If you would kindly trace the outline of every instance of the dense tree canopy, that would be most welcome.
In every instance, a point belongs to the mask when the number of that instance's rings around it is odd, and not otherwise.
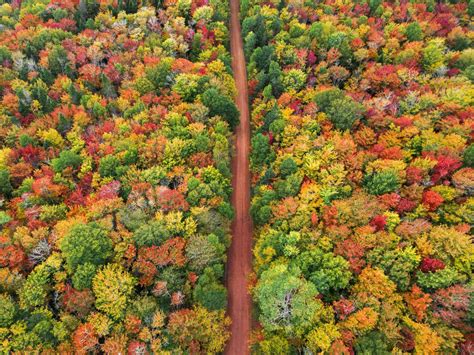
[[[242,3],[242,25],[251,99],[252,118],[251,161],[253,189],[251,212],[256,228],[253,295],[257,306],[260,325],[255,332],[253,351],[264,354],[291,353],[367,354],[406,353],[469,353],[473,347],[472,320],[467,309],[472,306],[473,212],[473,108],[472,53],[473,37],[470,21],[474,9],[472,1],[323,1],[311,2],[250,0]],[[305,317],[312,315],[313,324],[298,317],[301,297],[305,298]]]
[[[228,295],[223,284],[225,252],[229,244],[229,227],[233,213],[230,203],[230,166],[232,129],[238,122],[238,112],[233,102],[235,93],[228,49],[227,4],[220,1],[160,1],[25,0],[1,2],[0,9],[0,353],[87,353],[126,354],[221,352],[228,337],[229,320],[224,313]]]

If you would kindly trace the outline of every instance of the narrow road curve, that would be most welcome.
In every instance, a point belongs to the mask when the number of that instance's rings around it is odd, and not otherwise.
[[[229,355],[242,355],[249,354],[249,339],[251,328],[251,298],[247,290],[247,281],[252,268],[252,222],[250,216],[250,175],[249,166],[250,132],[248,96],[246,66],[241,35],[241,29],[239,16],[240,0],[230,0],[231,17],[230,28],[230,40],[233,72],[237,91],[236,104],[240,112],[240,123],[235,132],[235,155],[232,162],[233,178],[232,184],[233,188],[232,202],[235,210],[235,218],[232,225],[232,243],[228,253],[227,276],[228,298],[228,315],[232,318],[231,335],[225,353]]]

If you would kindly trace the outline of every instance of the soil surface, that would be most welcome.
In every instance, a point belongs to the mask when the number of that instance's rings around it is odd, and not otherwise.
[[[249,166],[250,132],[248,96],[246,65],[244,56],[239,15],[240,0],[230,0],[231,10],[230,36],[231,44],[232,65],[237,92],[236,104],[240,112],[240,123],[235,132],[235,155],[232,162],[233,178],[232,184],[233,188],[232,202],[235,210],[235,218],[232,225],[232,243],[228,252],[227,275],[228,299],[228,315],[232,318],[231,335],[225,353],[231,355],[242,355],[249,354],[249,339],[251,328],[251,298],[247,290],[248,277],[252,268],[252,223],[250,215],[250,175]]]

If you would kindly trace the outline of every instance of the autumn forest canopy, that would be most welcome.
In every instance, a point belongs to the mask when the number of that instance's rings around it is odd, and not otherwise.
[[[229,5],[227,0],[0,0],[0,353],[221,354],[230,336],[225,282],[227,257],[234,211],[231,202],[235,127],[239,124],[229,42]],[[474,1],[394,0],[242,0],[240,18],[247,69],[251,123],[251,214],[253,221],[253,272],[248,283],[253,302],[255,325],[249,340],[252,354],[470,354],[474,352],[474,245],[474,29]]]

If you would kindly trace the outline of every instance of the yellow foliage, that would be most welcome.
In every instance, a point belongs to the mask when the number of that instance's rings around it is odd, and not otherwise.
[[[344,321],[339,324],[342,329],[347,329],[358,335],[364,334],[373,329],[374,329],[377,323],[379,315],[376,311],[369,307],[365,307],[360,310],[356,312],[351,315]]]
[[[329,323],[330,324],[323,324],[312,330],[307,336],[307,342],[306,344],[309,350],[310,350],[314,353],[319,352],[325,352],[329,350],[333,342],[341,336],[337,326]]]
[[[64,145],[64,140],[57,130],[53,129],[55,128],[51,128],[48,130],[43,130],[38,132],[38,136],[46,143],[55,147],[60,148]]]
[[[437,354],[441,344],[442,340],[437,333],[425,324],[415,322],[408,317],[404,317],[403,319],[406,325],[411,329],[415,336],[415,345],[414,354],[427,355]]]
[[[11,148],[2,148],[4,149],[0,149],[0,167],[4,167],[8,165],[9,161],[9,157],[11,153]]]

